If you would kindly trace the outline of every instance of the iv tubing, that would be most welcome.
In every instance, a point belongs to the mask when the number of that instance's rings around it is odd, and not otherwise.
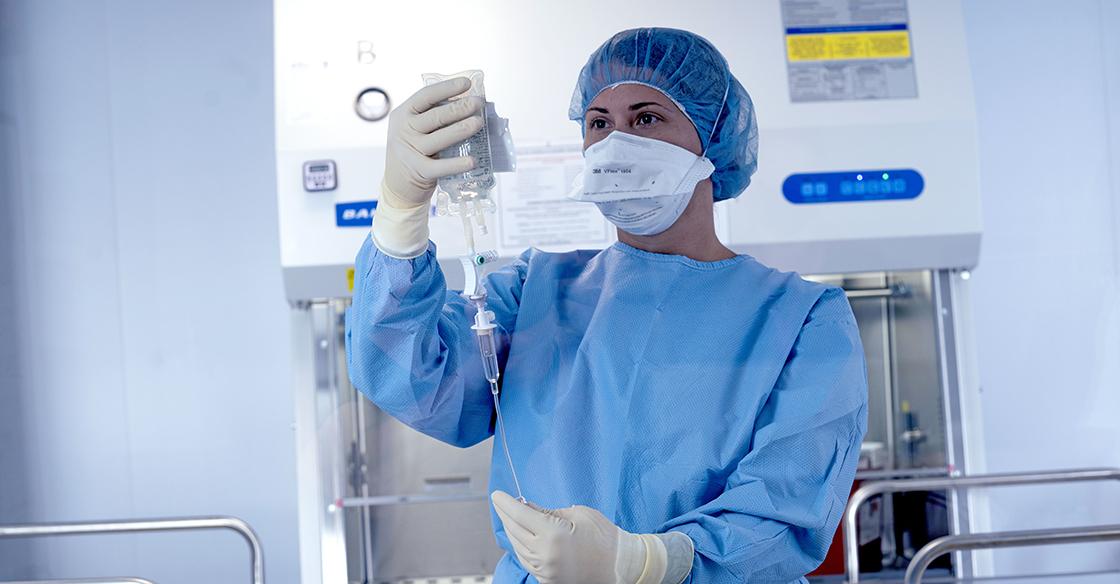
[[[496,380],[490,381],[492,395],[497,415],[497,421],[499,433],[502,441],[502,445],[513,479],[517,493],[518,500],[525,502],[521,487],[512,460],[506,439],[506,434],[505,427],[498,398],[498,389]]]

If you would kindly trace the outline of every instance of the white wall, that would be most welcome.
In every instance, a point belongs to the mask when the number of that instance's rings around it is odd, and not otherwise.
[[[270,582],[297,581],[293,417],[288,366],[288,317],[279,270],[274,185],[272,95],[272,22],[271,1],[0,0],[0,142],[3,146],[0,219],[0,523],[231,513],[252,523],[263,539]],[[134,575],[162,582],[244,582],[248,551],[236,535],[220,533],[41,540],[33,544],[0,542],[0,578]]]
[[[984,210],[984,238],[981,259],[973,279],[973,298],[982,387],[986,456],[990,472],[1120,465],[1120,222],[1120,46],[1114,36],[1120,28],[1120,4],[1110,0],[989,0],[964,3],[977,106]],[[1120,523],[1120,484],[1096,484],[990,491],[994,530]],[[1000,551],[994,556],[997,574],[1083,569],[1120,569],[1120,545],[1094,545]]]

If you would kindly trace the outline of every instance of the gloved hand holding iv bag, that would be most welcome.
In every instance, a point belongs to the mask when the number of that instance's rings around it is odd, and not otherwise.
[[[471,82],[461,76],[422,88],[392,112],[389,117],[385,168],[377,210],[374,217],[372,240],[383,253],[401,259],[410,259],[423,254],[427,247],[430,200],[439,178],[466,172],[476,165],[471,157],[436,158],[440,151],[456,143],[464,141],[483,127],[483,118],[478,115],[484,104],[482,98],[470,97],[443,102],[468,90]]]

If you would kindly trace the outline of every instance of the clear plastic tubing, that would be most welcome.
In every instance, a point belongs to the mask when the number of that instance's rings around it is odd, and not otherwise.
[[[507,440],[504,422],[498,396],[498,387],[496,381],[491,381],[491,392],[494,403],[497,416],[497,421],[498,433],[502,442],[502,446],[510,469],[517,493],[517,499],[524,503],[527,502],[523,495],[516,471],[511,458]]]
[[[502,447],[516,488],[518,500],[526,502],[517,476],[508,445],[507,435],[499,399],[498,379],[500,374],[498,364],[496,343],[494,334],[495,326],[490,320],[492,314],[486,311],[485,302],[485,296],[472,296],[471,300],[476,304],[476,323],[472,328],[475,332],[483,363],[484,374],[489,383],[497,419],[497,434],[502,443]]]

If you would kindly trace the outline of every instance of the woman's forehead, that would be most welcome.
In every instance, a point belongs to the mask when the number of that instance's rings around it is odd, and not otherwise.
[[[587,108],[600,107],[610,110],[620,107],[625,108],[635,103],[652,102],[674,109],[678,109],[670,98],[661,91],[643,84],[635,83],[623,83],[605,89],[597,95]]]

